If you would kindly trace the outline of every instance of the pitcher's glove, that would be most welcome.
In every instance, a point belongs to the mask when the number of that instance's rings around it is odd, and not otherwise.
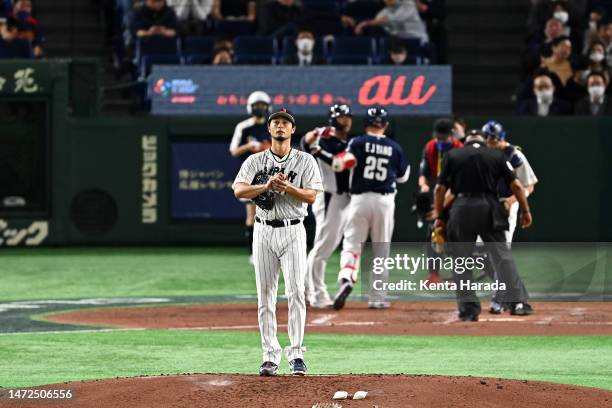
[[[252,199],[255,204],[264,210],[269,211],[274,207],[274,193],[271,191],[267,191]],[[269,181],[269,176],[265,171],[260,171],[256,173],[251,185],[260,185],[265,184]]]

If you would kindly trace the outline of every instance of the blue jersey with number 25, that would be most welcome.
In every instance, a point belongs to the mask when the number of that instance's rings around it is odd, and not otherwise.
[[[370,192],[383,193],[393,193],[396,189],[396,182],[402,183],[408,180],[410,167],[400,145],[393,140],[383,136],[376,136],[368,134],[356,137],[350,140],[347,150],[355,156],[357,163],[350,173],[350,193],[357,194]]]

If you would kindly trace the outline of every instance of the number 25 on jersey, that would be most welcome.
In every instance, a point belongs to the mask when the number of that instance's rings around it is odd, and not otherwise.
[[[365,165],[363,174],[363,178],[371,180],[375,179],[381,181],[385,181],[387,178],[387,166],[389,162],[389,158],[382,158],[373,156],[369,156],[366,158]]]

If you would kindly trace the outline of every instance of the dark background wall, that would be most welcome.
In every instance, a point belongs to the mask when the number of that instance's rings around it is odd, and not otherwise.
[[[54,186],[54,193],[64,197],[64,203],[58,213],[58,220],[66,234],[57,241],[63,243],[194,243],[243,242],[241,221],[232,222],[206,221],[176,224],[170,221],[168,189],[169,179],[169,138],[176,137],[198,140],[217,139],[225,136],[228,144],[237,118],[160,118],[120,119],[98,119],[69,120],[67,134],[54,139],[65,146],[57,160],[69,162],[69,170],[62,185]],[[530,161],[540,181],[531,200],[535,223],[531,229],[518,232],[518,240],[535,241],[603,241],[612,239],[609,211],[611,207],[610,168],[607,152],[612,152],[612,120],[568,119],[545,120],[497,117],[507,128],[511,142],[520,145]],[[397,201],[395,241],[419,241],[424,233],[416,227],[416,218],[410,211],[412,196],[418,187],[416,173],[423,145],[431,135],[432,118],[396,118],[390,133],[404,148],[412,166],[412,174],[408,183],[400,186]],[[99,189],[109,192],[118,205],[117,224],[109,232],[83,233],[74,226],[69,213],[71,199],[82,190]],[[159,173],[158,223],[144,226],[141,221],[141,176],[142,158],[141,139],[143,135],[158,135]],[[323,123],[324,118],[300,118],[298,134]],[[469,117],[469,126],[481,126],[488,118]],[[356,119],[354,127],[358,130],[362,125]]]
[[[243,220],[228,221],[210,220],[175,223],[170,219],[170,140],[212,141],[229,143],[235,125],[241,118],[90,117],[76,118],[68,113],[76,111],[75,104],[96,103],[88,98],[80,102],[69,98],[69,64],[46,64],[41,62],[17,61],[0,65],[0,76],[7,80],[0,92],[0,102],[26,103],[30,100],[47,104],[47,124],[31,128],[41,129],[47,152],[45,164],[48,196],[45,210],[30,213],[0,209],[0,244],[41,222],[49,226],[43,245],[84,244],[210,244],[243,242]],[[540,180],[530,199],[535,222],[531,229],[517,232],[517,239],[525,241],[612,241],[612,189],[611,184],[612,118],[593,119],[567,118],[538,119],[510,117],[467,117],[469,127],[479,127],[489,119],[500,120],[507,129],[510,141],[522,147]],[[408,183],[400,186],[397,198],[395,241],[421,241],[425,232],[416,228],[416,218],[410,211],[413,194],[417,189],[417,170],[423,146],[430,137],[433,118],[395,117],[389,133],[403,146],[412,166],[412,174]],[[143,136],[155,136],[157,142],[154,154],[157,218],[154,223],[143,223]],[[18,86],[15,74],[26,67],[33,68],[32,76],[37,87],[35,92],[28,93]],[[299,117],[298,135],[326,122],[324,117]],[[5,117],[0,117],[4,138],[0,142],[14,143],[19,133],[11,128]],[[358,133],[363,128],[356,111],[353,132]]]

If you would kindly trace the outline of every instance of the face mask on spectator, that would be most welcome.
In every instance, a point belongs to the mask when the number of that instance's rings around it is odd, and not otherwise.
[[[603,97],[605,93],[605,88],[604,86],[596,85],[597,86],[592,86],[588,88],[589,95],[593,98],[598,98],[598,99]]]
[[[595,21],[590,21],[589,24],[589,30],[593,32],[596,32],[597,30],[597,22]]]
[[[551,89],[544,89],[542,90],[537,90],[536,89],[535,94],[539,102],[546,104],[549,104],[553,102],[553,90]]]
[[[564,24],[568,23],[569,15],[567,11],[560,10],[554,12],[553,17],[559,20]]]
[[[314,47],[314,40],[309,38],[302,38],[297,40],[297,47],[300,52],[305,53],[311,53]]]
[[[595,52],[594,52],[590,54],[590,57],[591,61],[598,63],[604,60],[604,56],[605,57],[603,53]]]

